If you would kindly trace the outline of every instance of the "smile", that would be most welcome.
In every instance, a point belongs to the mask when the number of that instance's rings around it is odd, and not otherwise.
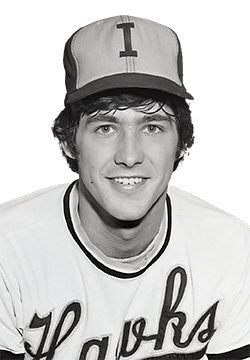
[[[117,177],[119,178],[114,178],[114,181],[117,183],[124,185],[135,185],[142,182],[143,180],[143,178],[137,177],[128,177],[130,178],[122,177]]]

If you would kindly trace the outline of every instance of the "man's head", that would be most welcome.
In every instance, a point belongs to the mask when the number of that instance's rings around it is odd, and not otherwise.
[[[189,108],[185,100],[193,98],[186,90],[183,83],[183,70],[181,46],[177,35],[169,28],[160,24],[144,19],[128,16],[117,16],[98,21],[79,29],[70,37],[65,46],[64,57],[64,63],[66,74],[66,83],[67,93],[65,99],[65,108],[57,118],[53,128],[54,135],[58,138],[61,144],[66,143],[76,152],[75,137],[80,119],[83,113],[101,110],[98,106],[107,107],[114,109],[120,106],[122,101],[124,106],[132,107],[134,101],[138,106],[138,102],[154,101],[161,105],[170,103],[176,117],[176,123],[179,137],[178,148],[174,170],[176,169],[180,160],[188,149],[193,143],[193,128]],[[63,152],[72,170],[78,172],[77,160],[67,156],[62,148]],[[116,103],[119,94],[131,93],[135,96],[134,100],[120,100]],[[110,105],[104,104],[103,99],[98,102],[98,98],[106,98],[107,93],[110,96],[115,95],[115,101],[110,97],[108,101]]]
[[[120,211],[127,219],[142,216],[165,191],[171,176],[186,152],[193,145],[193,129],[189,107],[185,99],[193,99],[183,86],[182,65],[182,55],[179,41],[175,33],[167,27],[145,20],[133,17],[123,16],[103,20],[89,25],[77,31],[66,43],[64,60],[67,92],[64,109],[55,121],[53,129],[54,135],[59,139],[62,151],[72,170],[77,172],[85,190],[85,196],[90,196],[102,207],[114,216]],[[125,209],[120,209],[122,203]],[[133,205],[135,212],[132,216]]]
[[[194,140],[193,133],[193,125],[191,119],[191,113],[188,104],[184,99],[171,94],[156,90],[136,89],[119,89],[104,91],[66,105],[64,110],[58,116],[54,123],[53,130],[54,136],[58,138],[62,152],[66,159],[72,171],[78,172],[78,162],[77,158],[79,151],[76,142],[76,136],[81,118],[85,115],[94,114],[101,110],[106,111],[116,110],[122,108],[139,108],[143,106],[149,110],[154,105],[156,105],[156,109],[160,110],[165,105],[169,106],[172,110],[174,115],[173,119],[177,128],[178,136],[178,142],[173,171],[177,169],[179,163],[184,159],[184,155],[193,144]],[[63,145],[67,145],[75,156],[68,156]]]

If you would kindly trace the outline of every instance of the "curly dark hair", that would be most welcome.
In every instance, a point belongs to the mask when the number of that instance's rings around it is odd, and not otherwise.
[[[77,101],[71,104],[67,104],[55,120],[52,127],[52,131],[54,135],[59,141],[62,152],[66,159],[68,164],[72,171],[78,172],[78,165],[77,156],[78,152],[75,140],[80,120],[84,114],[90,115],[101,110],[110,111],[120,109],[125,109],[139,107],[147,113],[150,113],[150,109],[156,104],[160,105],[157,111],[163,108],[166,103],[174,112],[173,120],[176,124],[178,133],[178,143],[176,156],[176,160],[174,164],[174,171],[178,168],[179,162],[183,160],[187,150],[194,144],[193,127],[191,116],[191,112],[188,104],[185,99],[171,94],[159,91],[138,89],[124,90],[120,90],[106,91]],[[67,156],[63,149],[62,144],[67,144],[76,155],[76,159]]]

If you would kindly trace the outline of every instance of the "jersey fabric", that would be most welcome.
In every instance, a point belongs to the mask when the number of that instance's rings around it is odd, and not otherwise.
[[[227,359],[244,359],[250,357],[250,231],[247,225],[199,199],[173,187],[169,187],[166,203],[166,209],[159,232],[150,246],[141,255],[125,260],[108,258],[92,245],[82,228],[78,214],[78,187],[75,183],[53,187],[1,205],[0,226],[0,349],[15,354],[25,353],[24,359],[108,360]]]

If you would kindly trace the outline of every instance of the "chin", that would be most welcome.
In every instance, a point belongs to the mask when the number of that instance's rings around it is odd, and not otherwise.
[[[113,215],[117,220],[127,222],[137,222],[144,218],[147,213],[148,213],[149,209],[138,209],[138,205],[137,208],[133,209],[132,210],[130,206],[129,212],[127,208],[123,212],[122,209],[119,209],[119,211],[113,212]]]
[[[126,199],[116,199],[116,201],[109,201],[97,202],[96,204],[99,211],[100,211],[107,216],[110,216],[120,220],[124,220],[128,219],[129,220],[131,219],[140,217],[140,214],[143,213],[142,209],[138,209],[138,202],[134,202],[126,201]]]
[[[120,208],[119,211],[112,211],[108,213],[113,217],[118,220],[125,221],[131,221],[140,219],[145,214],[141,215],[141,213],[128,211],[122,211]]]
[[[144,218],[145,214],[141,215],[140,213],[140,215],[134,214],[136,215],[130,214],[124,214],[120,216],[116,216],[115,218],[119,221],[124,222],[139,222]]]

